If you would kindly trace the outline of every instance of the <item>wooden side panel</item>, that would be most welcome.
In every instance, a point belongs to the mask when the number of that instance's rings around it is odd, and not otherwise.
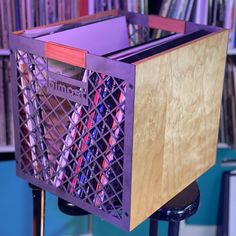
[[[203,38],[192,43],[140,63],[136,65],[135,98],[134,125],[133,156],[132,162],[131,217],[130,229],[132,229],[149,216],[213,165],[215,161],[220,111],[227,43],[228,31],[222,31],[210,36]]]
[[[49,43],[45,43],[45,56],[48,58],[56,60],[69,64],[85,68],[86,66],[86,51],[79,49],[67,46],[66,46],[52,42],[47,42]]]

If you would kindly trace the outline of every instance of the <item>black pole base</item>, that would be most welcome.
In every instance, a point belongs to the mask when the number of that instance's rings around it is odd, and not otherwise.
[[[58,206],[61,211],[65,214],[73,216],[80,216],[86,215],[90,214],[86,211],[63,199],[59,198],[58,199]]]

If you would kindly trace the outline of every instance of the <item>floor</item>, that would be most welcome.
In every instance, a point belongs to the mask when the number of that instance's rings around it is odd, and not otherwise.
[[[203,226],[189,225],[184,222],[181,222],[180,227],[180,231],[179,236],[211,236],[215,236],[216,234],[216,226]],[[91,234],[84,234],[80,236],[94,236],[94,235],[90,233]]]
[[[216,226],[209,226],[193,225],[189,225],[184,222],[182,222],[180,226],[180,234],[179,236],[211,236],[215,236],[216,234]]]

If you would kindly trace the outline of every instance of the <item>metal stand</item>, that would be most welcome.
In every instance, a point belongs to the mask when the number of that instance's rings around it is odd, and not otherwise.
[[[33,236],[44,236],[45,230],[45,191],[31,184],[28,185],[32,188],[33,204]]]
[[[168,231],[168,236],[178,236],[179,234],[179,228],[180,222],[169,222]]]
[[[90,213],[88,216],[88,227],[87,232],[88,230],[88,235],[92,236],[93,234],[93,217]]]
[[[158,228],[158,221],[154,219],[150,218],[150,225],[149,232],[149,236],[157,236]]]
[[[198,208],[200,199],[200,194],[197,182],[195,181],[172,199],[158,210],[151,216],[150,217],[150,225],[149,236],[157,236],[158,234],[158,222],[159,220],[163,221],[167,221],[169,223],[168,228],[168,236],[178,236],[179,234],[179,229],[180,221],[181,221],[195,214]]]
[[[178,236],[179,232],[179,222],[191,216],[197,211],[199,204],[200,195],[197,183],[194,182],[174,198],[153,214],[150,218],[150,227],[149,236],[157,236],[158,232],[158,220],[163,220],[169,222],[168,232],[168,236]],[[44,225],[45,215],[45,191],[31,184],[28,185],[32,188],[33,202],[33,236],[44,236],[45,229]],[[88,215],[89,213],[64,200],[59,198],[58,203],[59,209],[64,213],[70,215]],[[89,233],[92,233],[92,223],[91,216],[88,225],[88,229]]]
[[[93,227],[92,215],[86,211],[76,206],[75,205],[60,198],[58,198],[58,206],[61,211],[65,214],[73,216],[80,216],[87,215],[88,217],[87,234],[85,235],[92,235]]]

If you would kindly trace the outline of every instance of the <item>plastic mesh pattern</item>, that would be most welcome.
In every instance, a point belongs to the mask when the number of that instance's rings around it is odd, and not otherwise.
[[[16,51],[17,64],[18,108],[20,131],[20,155],[18,164],[22,172],[58,189],[62,193],[68,194],[113,216],[118,219],[122,219],[123,213],[123,182],[124,142],[126,82],[117,78],[40,57],[20,51]],[[60,81],[50,80],[52,75],[59,75],[74,81],[79,81],[87,85],[86,89],[67,84]],[[66,91],[85,98],[88,105],[83,105],[68,98]],[[55,90],[66,93],[64,95],[56,95],[48,89],[49,85],[53,85]]]

